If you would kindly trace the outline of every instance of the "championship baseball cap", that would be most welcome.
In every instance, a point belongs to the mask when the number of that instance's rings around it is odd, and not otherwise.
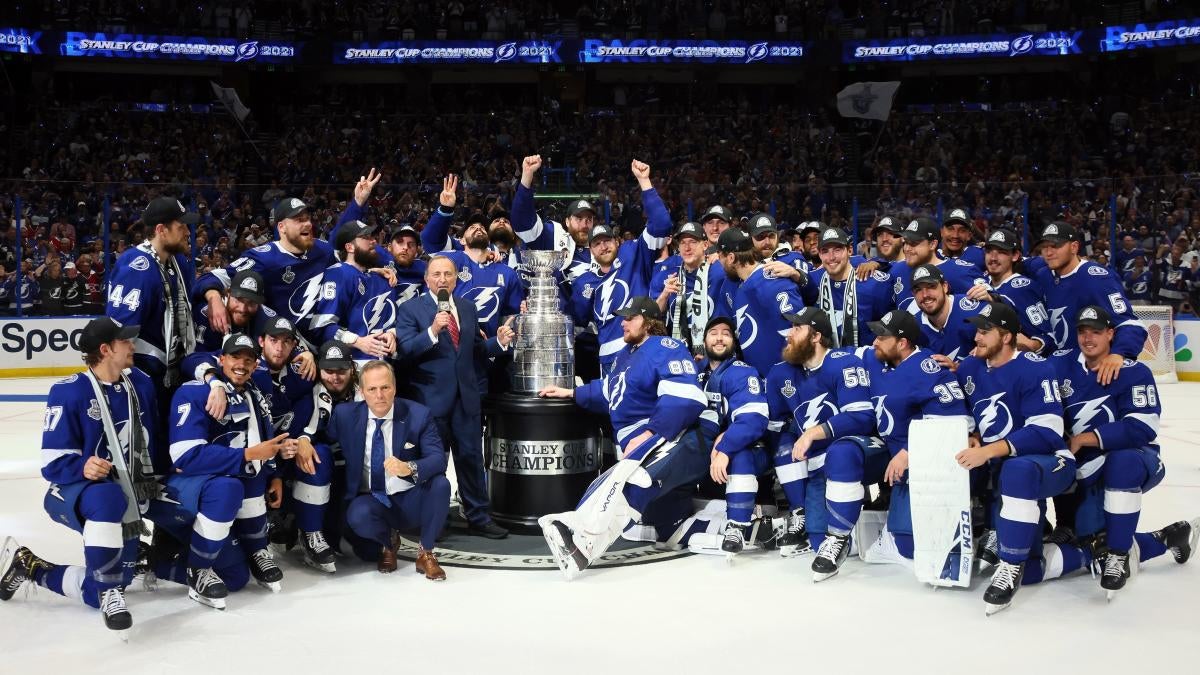
[[[816,307],[807,307],[797,313],[786,313],[781,316],[792,324],[796,326],[810,326],[820,334],[832,340],[833,332],[831,322],[827,313]]]
[[[1014,308],[1004,302],[984,302],[978,315],[970,317],[964,320],[979,328],[984,329],[999,328],[1014,334],[1019,333],[1021,328],[1019,316]]]
[[[224,341],[221,352],[224,355],[231,355],[246,351],[252,352],[257,359],[259,352],[259,348],[257,343],[250,336],[243,333],[236,333],[228,336]]]
[[[929,241],[938,240],[940,237],[940,230],[933,220],[924,216],[919,216],[908,223],[901,233],[901,236],[907,241],[912,242]]]
[[[353,361],[350,354],[350,347],[337,340],[330,340],[321,345],[318,354],[317,362],[320,369],[331,370],[344,370],[353,367]]]
[[[869,322],[868,326],[875,336],[904,338],[914,345],[919,343],[921,339],[921,333],[919,325],[915,317],[904,310],[892,310],[883,316],[880,321]]]
[[[395,240],[405,236],[411,236],[419,241],[419,234],[413,226],[409,224],[403,224],[393,229],[390,239]]]
[[[125,340],[132,339],[138,335],[139,325],[124,325],[107,316],[93,319],[86,324],[79,340],[79,346],[82,353],[94,352],[103,344],[107,344],[117,340]]]
[[[730,211],[721,205],[715,205],[709,207],[704,213],[698,221],[702,224],[713,218],[719,219],[727,223],[733,223],[733,217]]]
[[[802,235],[810,231],[820,232],[824,228],[823,224],[815,220],[801,223],[797,230]]]
[[[358,220],[352,220],[341,225],[336,231],[334,243],[336,250],[341,251],[345,244],[350,243],[356,238],[371,234],[375,231],[376,227]]]
[[[595,206],[588,199],[579,199],[570,203],[567,208],[566,213],[567,216],[574,216],[584,212],[590,212],[594,217],[597,213]]]
[[[701,241],[706,239],[701,227],[695,222],[688,221],[679,226],[674,235],[676,240],[686,237],[691,237]]]
[[[188,213],[179,200],[171,197],[160,197],[151,201],[143,211],[141,218],[142,223],[148,228],[152,229],[159,224],[168,224],[177,220],[189,226],[197,224],[200,216],[196,213]]]
[[[779,233],[775,219],[767,213],[759,213],[752,216],[749,220],[748,230],[750,238],[757,238],[759,235],[767,233]]]
[[[510,215],[508,211],[501,207],[497,206],[490,211],[487,217],[488,224],[500,219],[510,220]]]
[[[72,262],[68,261],[63,267],[63,271],[69,270],[76,269],[76,266],[74,262]]]
[[[984,249],[991,248],[995,248],[1009,252],[1017,250],[1019,245],[1016,235],[1010,231],[1005,229],[996,229],[990,233],[983,245]]]
[[[277,223],[286,218],[292,218],[308,210],[308,206],[301,200],[297,198],[292,197],[281,199],[272,210],[272,222]]]
[[[1075,228],[1069,224],[1064,222],[1052,222],[1044,228],[1037,242],[1039,244],[1046,242],[1050,242],[1056,245],[1060,245],[1072,241],[1078,241],[1078,234]]]
[[[617,236],[615,230],[610,226],[603,224],[598,224],[593,226],[589,236],[589,244],[600,238],[605,237],[613,238]]]
[[[899,236],[902,231],[900,224],[893,218],[889,216],[886,216],[881,218],[875,226],[874,232],[887,231]]]
[[[1102,330],[1115,327],[1110,315],[1105,309],[1095,305],[1089,305],[1081,309],[1076,319],[1076,327],[1088,327]]]
[[[628,319],[637,316],[642,316],[649,319],[662,319],[661,310],[655,301],[647,296],[636,296],[630,300],[630,303],[624,307],[614,312],[615,315]]]
[[[913,270],[911,278],[911,286],[914,290],[918,285],[935,284],[940,284],[945,281],[944,276],[937,265],[927,263],[919,266]]]
[[[818,243],[818,247],[829,245],[849,246],[850,242],[845,232],[842,228],[834,226],[825,228],[821,233]]]
[[[734,253],[748,251],[752,250],[752,243],[750,237],[744,232],[737,228],[729,228],[720,234],[717,244],[717,250],[721,253]]]
[[[274,336],[286,335],[292,337],[298,337],[295,327],[291,321],[283,316],[276,316],[266,327],[263,331],[263,335]]]
[[[264,292],[265,288],[264,278],[257,272],[253,270],[242,270],[235,275],[230,286],[229,295],[261,305],[265,302]]]
[[[948,215],[943,220],[942,226],[944,227],[955,224],[965,225],[969,228],[971,227],[971,222],[966,211],[964,209],[956,208],[949,211]]]

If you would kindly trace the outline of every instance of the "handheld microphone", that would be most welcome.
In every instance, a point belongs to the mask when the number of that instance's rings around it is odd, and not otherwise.
[[[437,298],[437,305],[438,311],[451,312],[450,296],[449,292],[443,288],[442,290],[438,291]]]

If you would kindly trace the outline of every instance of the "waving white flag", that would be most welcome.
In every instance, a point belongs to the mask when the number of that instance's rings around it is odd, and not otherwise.
[[[837,107],[840,114],[845,117],[849,117],[882,120],[888,119],[895,95],[900,85],[900,81],[887,81],[883,82],[860,82],[849,85],[839,92],[837,96]]]

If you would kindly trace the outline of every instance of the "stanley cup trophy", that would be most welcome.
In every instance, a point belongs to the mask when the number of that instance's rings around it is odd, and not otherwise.
[[[488,484],[493,518],[518,532],[538,534],[537,518],[543,515],[573,509],[600,469],[603,443],[600,420],[574,404],[572,400],[539,398],[536,392],[548,386],[574,388],[574,321],[559,309],[559,290],[555,276],[567,259],[566,251],[523,251],[521,268],[529,285],[525,311],[516,319],[512,371],[512,392],[485,398],[485,444],[489,473]]]

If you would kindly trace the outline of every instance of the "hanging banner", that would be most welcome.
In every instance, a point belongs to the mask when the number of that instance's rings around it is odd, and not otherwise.
[[[1007,58],[1037,56],[1046,57],[1064,56],[1083,53],[1083,31],[1056,32],[901,38],[843,42],[843,63],[889,62],[935,60],[952,60],[982,58]]]
[[[32,54],[42,54],[39,42],[43,34],[39,31],[29,31],[22,28],[0,27],[0,52],[6,52]]]
[[[498,42],[480,41],[399,41],[368,43],[334,43],[333,63],[340,64],[370,63],[387,65],[408,64],[478,64],[527,63],[562,63],[561,41],[537,41]]]
[[[63,56],[74,57],[158,60],[188,60],[195,61],[289,63],[297,60],[299,52],[297,43],[281,41],[242,41],[231,38],[220,38],[152,35],[67,32],[59,44],[59,53]]]
[[[1200,44],[1200,18],[1177,21],[1168,21],[1150,24],[1137,24],[1133,26],[1111,26],[1104,29],[1104,37],[1100,43],[1100,50],[1106,52],[1123,51],[1127,50],[1172,47]]]
[[[582,63],[668,63],[687,64],[696,63],[719,64],[781,63],[798,63],[805,55],[805,44],[798,42],[751,42],[732,40],[615,40],[584,39],[577,59]]]

